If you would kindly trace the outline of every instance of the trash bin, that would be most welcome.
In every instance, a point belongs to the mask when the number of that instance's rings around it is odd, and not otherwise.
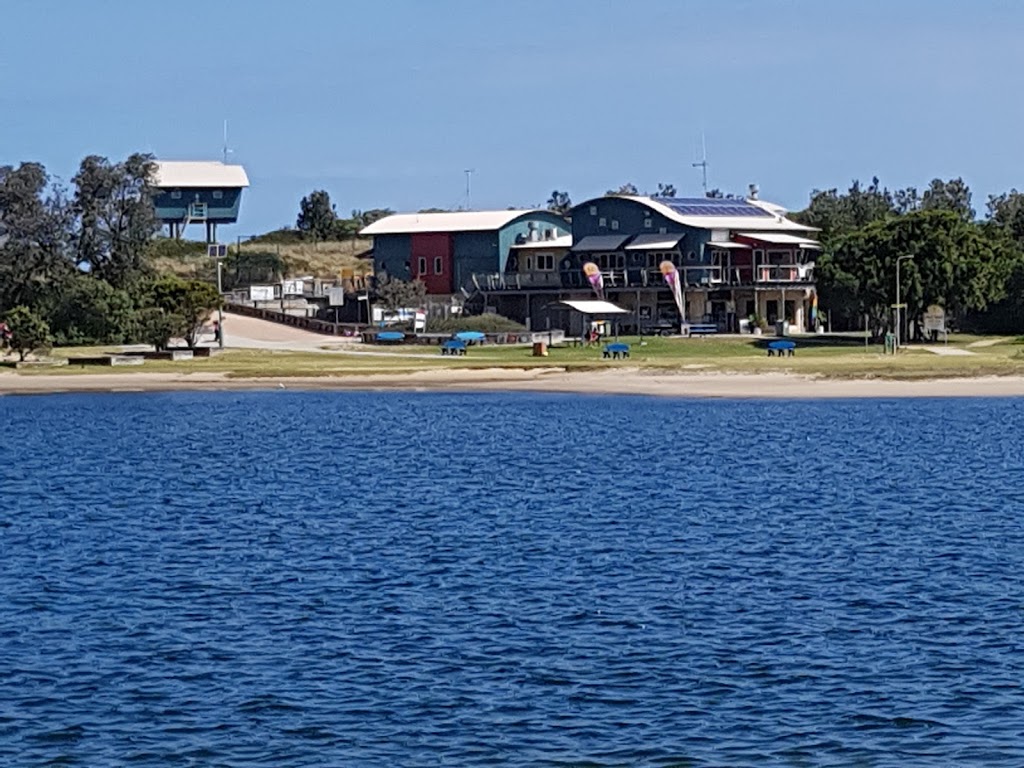
[[[786,336],[789,331],[789,323],[786,321],[777,321],[775,325],[776,327],[776,334],[779,336]]]
[[[884,349],[886,354],[895,354],[896,348],[895,334],[891,332],[885,333],[884,342]]]
[[[548,345],[544,342],[534,342],[532,347],[533,351],[533,356],[540,357],[548,356]]]

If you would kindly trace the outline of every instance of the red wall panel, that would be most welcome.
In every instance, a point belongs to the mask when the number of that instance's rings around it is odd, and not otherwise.
[[[411,234],[411,273],[413,278],[422,280],[427,285],[427,292],[431,294],[449,294],[453,292],[453,259],[452,236],[448,233],[432,233],[428,234]]]

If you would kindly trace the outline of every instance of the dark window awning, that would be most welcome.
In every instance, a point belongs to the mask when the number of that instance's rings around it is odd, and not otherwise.
[[[587,236],[571,247],[572,252],[609,252],[618,251],[629,237],[628,235],[594,235]]]
[[[662,234],[646,233],[635,236],[628,246],[626,246],[626,250],[645,250],[664,251],[675,250],[683,236],[682,234]]]

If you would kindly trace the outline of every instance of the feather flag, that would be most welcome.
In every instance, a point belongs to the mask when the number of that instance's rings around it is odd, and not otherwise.
[[[582,268],[584,273],[591,285],[598,299],[604,300],[603,289],[603,278],[599,268],[594,262],[586,262]]]
[[[818,314],[818,296],[816,292],[812,296],[810,311],[810,318],[812,327],[816,327],[816,323]]]
[[[678,309],[680,322],[685,322],[685,313],[683,303],[681,284],[679,273],[676,267],[671,261],[666,260],[660,263],[659,268],[666,282],[672,291],[674,300]]]

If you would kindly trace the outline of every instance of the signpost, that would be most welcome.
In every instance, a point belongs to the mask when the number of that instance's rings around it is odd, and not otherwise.
[[[223,350],[224,344],[223,313],[222,306],[223,302],[222,279],[222,261],[227,255],[227,244],[212,243],[208,245],[208,256],[212,258],[216,259],[217,283],[217,289],[220,301],[218,305],[217,338],[219,348]]]
[[[933,305],[928,307],[923,316],[923,325],[925,333],[931,335],[934,340],[939,333],[943,333],[948,344],[948,335],[945,322],[945,311],[941,306]]]

